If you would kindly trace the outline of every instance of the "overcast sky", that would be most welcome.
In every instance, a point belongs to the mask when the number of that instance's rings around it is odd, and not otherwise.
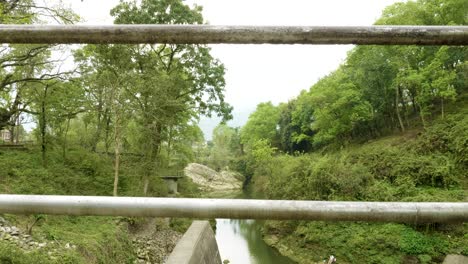
[[[226,101],[234,106],[234,119],[228,123],[232,126],[242,126],[246,121],[250,113],[254,111],[257,104],[261,102],[271,101],[275,104],[286,102],[298,95],[301,90],[308,89],[320,78],[326,75],[338,67],[345,58],[352,45],[210,45],[212,49],[212,55],[223,62],[227,70],[225,77],[226,81]],[[186,0],[187,4],[191,5],[195,4],[203,6],[203,14],[206,21],[213,25],[256,25],[339,26],[372,25],[385,7],[393,3],[402,1],[392,0],[290,0],[286,1],[272,0]],[[112,24],[113,20],[108,11],[117,4],[119,0],[102,0],[98,1],[84,0],[71,0],[71,8],[85,20],[84,24]],[[206,139],[210,139],[212,130],[220,120],[203,118],[200,123]]]

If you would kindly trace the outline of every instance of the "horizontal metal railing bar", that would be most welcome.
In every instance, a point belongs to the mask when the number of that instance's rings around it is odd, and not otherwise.
[[[96,44],[115,43],[126,44],[149,43],[198,44],[215,44],[219,43],[242,44],[365,44],[392,45],[468,45],[468,26],[223,26],[201,25],[55,25],[0,25],[0,43],[61,43],[65,44],[78,43],[87,43]]]
[[[29,195],[13,195],[1,194],[0,199],[0,213],[23,214],[85,215],[108,216],[172,217],[195,218],[265,219],[278,220],[308,220],[341,221],[397,222],[416,223],[422,223],[437,222],[441,223],[454,222],[468,222],[468,203],[404,202],[346,202],[324,201],[261,200],[229,199],[162,198],[122,197],[88,196]]]

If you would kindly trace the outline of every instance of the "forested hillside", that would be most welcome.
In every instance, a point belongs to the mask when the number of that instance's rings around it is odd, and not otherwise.
[[[200,115],[217,115],[229,119],[231,108],[224,100],[224,65],[210,54],[210,49],[204,45],[12,45],[3,44],[0,50],[0,169],[0,193],[29,194],[149,196],[199,196],[197,186],[185,179],[180,180],[178,194],[171,194],[161,177],[181,174],[185,165],[195,159],[198,146],[204,146],[203,134],[197,125]],[[187,225],[187,221],[174,221],[167,223],[150,219],[95,217],[64,217],[40,215],[24,216],[3,215],[0,221],[0,263],[159,263],[174,245],[172,228],[183,232]],[[204,23],[200,7],[189,7],[181,1],[149,1],[122,1],[110,11],[115,23],[136,24],[199,24]],[[76,23],[80,18],[64,5],[26,0],[0,1],[0,24]],[[161,248],[153,248],[153,240],[139,240],[138,234],[150,236],[154,231]]]
[[[252,185],[255,191],[271,199],[362,201],[466,201],[468,177],[468,48],[463,46],[371,46],[356,46],[350,51],[345,61],[338,69],[321,79],[308,90],[302,91],[296,98],[276,106],[269,102],[259,104],[242,128],[236,129],[221,125],[214,132],[214,152],[230,154],[230,164],[246,176],[246,185]],[[298,222],[280,222],[268,221],[264,227],[265,239],[285,254],[302,263],[320,262],[330,255],[336,256],[340,263],[440,263],[447,253],[468,255],[467,225],[418,225],[355,223]],[[385,9],[376,25],[467,25],[466,1],[420,0],[394,4]]]
[[[170,193],[160,176],[178,175],[189,162],[196,162],[208,165],[215,170],[235,170],[244,176],[244,187],[267,199],[359,201],[467,201],[468,175],[468,48],[464,46],[355,46],[340,67],[287,102],[276,105],[270,102],[260,103],[243,127],[231,128],[224,122],[231,119],[232,107],[224,100],[225,68],[206,45],[24,45],[3,44],[0,49],[0,192],[20,194],[97,195],[164,197],[200,197],[198,186],[186,178],[180,179],[178,193]],[[161,263],[187,225],[189,220],[162,220],[119,217],[78,217],[39,215],[20,216],[2,215],[0,219],[0,263]],[[263,226],[264,239],[282,253],[301,263],[321,262],[331,255],[337,256],[338,263],[440,263],[446,254],[468,255],[468,224],[425,224],[335,223],[311,221],[266,221]],[[419,0],[398,3],[388,7],[377,21],[376,25],[468,25],[467,0]],[[205,24],[200,6],[189,7],[181,0],[119,1],[110,12],[116,24]],[[0,24],[74,24],[81,19],[73,11],[59,4],[43,6],[32,0],[0,0]],[[224,121],[213,131],[213,140],[206,142],[197,124],[201,116],[219,116]],[[157,241],[168,241],[156,248]]]

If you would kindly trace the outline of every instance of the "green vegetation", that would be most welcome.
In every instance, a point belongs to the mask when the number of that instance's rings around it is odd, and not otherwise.
[[[197,186],[185,178],[178,182],[178,194],[170,194],[166,185],[160,177],[180,174],[187,163],[194,161],[197,154],[197,144],[201,149],[204,144],[203,135],[197,124],[200,115],[210,116],[214,114],[229,120],[231,108],[224,100],[224,65],[210,54],[210,48],[204,45],[86,45],[75,47],[40,45],[13,45],[4,45],[0,53],[0,131],[7,131],[10,136],[1,143],[20,144],[18,150],[0,148],[0,189],[2,193],[27,194],[153,196],[174,196],[195,197],[200,195]],[[0,263],[133,263],[136,259],[136,251],[132,242],[133,231],[153,222],[130,218],[47,216],[5,216],[9,223],[31,233],[33,240],[59,244],[60,251],[51,257],[49,246],[27,252],[4,239],[0,239]],[[121,1],[110,12],[117,24],[204,24],[200,6],[190,7],[179,0],[146,0],[141,2]],[[52,20],[69,24],[78,21],[77,15],[62,6],[36,6],[35,1],[23,0],[0,1],[0,23],[46,23]],[[72,53],[76,69],[62,70],[63,59]],[[182,232],[187,225],[186,221],[173,221],[172,228]],[[23,125],[32,119],[37,125],[28,135],[24,130]],[[65,244],[74,245],[73,250],[63,250]]]
[[[240,147],[230,149],[231,153],[242,149],[241,155],[233,155],[230,165],[245,175],[245,182],[252,184],[254,189],[272,199],[363,201],[453,201],[466,201],[468,158],[468,89],[467,60],[468,48],[461,46],[369,46],[356,46],[350,51],[346,60],[338,69],[321,79],[307,91],[303,91],[294,99],[276,106],[269,102],[259,104],[244,127],[239,129]],[[334,254],[341,263],[437,263],[448,253],[468,255],[467,225],[414,225],[392,224],[304,222],[281,222],[267,221],[264,227],[265,239],[285,254],[302,263],[321,261]],[[383,25],[401,24],[418,25],[468,25],[466,14],[462,12],[464,1],[454,0],[419,0],[395,4],[387,8],[376,24]],[[223,145],[236,146],[235,137]]]
[[[224,101],[225,69],[222,63],[211,55],[207,45],[84,45],[74,49],[45,45],[3,45],[0,51],[0,131],[8,131],[9,137],[5,143],[30,145],[16,149],[0,149],[0,193],[31,194],[154,196],[200,197],[197,186],[187,179],[179,181],[179,194],[170,194],[160,176],[180,173],[188,162],[198,161],[219,170],[228,167],[242,173],[255,191],[274,199],[362,201],[466,201],[468,161],[468,48],[463,46],[358,46],[349,52],[347,59],[339,68],[290,101],[276,106],[270,102],[260,103],[243,128],[231,128],[224,123],[231,118],[232,107]],[[267,241],[299,262],[320,261],[334,254],[341,263],[437,263],[448,253],[468,254],[468,225],[345,223],[266,221],[263,230]],[[143,230],[145,225],[160,225],[147,220],[130,218],[49,216],[41,215],[25,216],[4,215],[9,222],[29,232],[34,240],[74,245],[73,250],[61,250],[52,257],[46,247],[26,252],[4,239],[0,240],[0,263],[133,263],[136,259],[132,231]],[[394,4],[386,9],[376,25],[468,25],[465,0],[419,0]],[[143,0],[139,1],[122,1],[110,11],[116,24],[204,24],[200,6],[189,7],[181,0]],[[69,24],[78,21],[77,14],[60,6],[40,7],[30,0],[0,0],[0,23],[47,23],[50,19]],[[206,147],[200,128],[196,125],[201,115],[222,117],[223,121],[214,131],[213,140]],[[63,54],[72,54],[77,68],[65,71],[61,68]],[[181,232],[187,229],[190,219],[170,220],[169,227]],[[38,125],[28,134],[23,127],[29,118]]]
[[[389,136],[360,146],[353,145],[342,150],[319,153],[295,155],[278,155],[256,168],[257,172],[253,176],[255,186],[273,199],[368,201],[410,201],[425,202],[429,201],[448,202],[466,201],[466,162],[459,160],[458,151],[466,151],[467,145],[457,150],[455,142],[466,141],[466,134],[457,134],[457,127],[468,128],[468,117],[463,113],[451,115],[429,127],[427,131],[418,136],[412,131],[396,136]],[[280,249],[280,251],[303,263],[308,263],[310,259],[317,261],[324,259],[330,255],[337,256],[340,262],[351,263],[362,261],[369,263],[400,263],[411,256],[419,259],[421,263],[438,263],[447,254],[468,254],[467,239],[468,225],[412,225],[355,223],[296,222],[286,223],[268,221],[264,228],[267,241]],[[442,128],[446,133],[435,135],[435,132]],[[434,144],[428,145],[428,140],[441,143],[437,146]]]

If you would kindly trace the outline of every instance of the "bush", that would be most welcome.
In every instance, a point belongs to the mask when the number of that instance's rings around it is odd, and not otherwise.
[[[399,242],[399,246],[401,251],[407,254],[412,255],[426,254],[431,253],[434,249],[431,240],[427,237],[417,232],[408,230],[404,230],[401,235]]]
[[[455,161],[462,167],[467,168],[468,166],[468,139],[467,135],[468,127],[468,109],[460,113],[449,115],[443,119],[440,118],[421,135],[413,145],[420,153],[428,153],[439,152],[452,154]]]
[[[448,187],[453,185],[457,185],[459,178],[457,175],[461,174],[455,165],[452,158],[441,153],[435,153],[423,154],[412,151],[400,146],[388,146],[381,144],[371,144],[356,151],[351,154],[351,158],[354,162],[362,164],[368,168],[376,179],[387,181],[393,185],[418,186]]]
[[[466,170],[464,161],[467,156],[466,118],[457,117],[458,123],[449,120],[441,121],[417,138],[408,138],[397,136],[381,139],[362,146],[350,147],[338,151],[295,156],[287,155],[277,155],[272,157],[269,162],[262,163],[253,176],[254,182],[264,187],[268,198],[275,199],[392,201],[445,202],[464,201],[466,192],[459,187],[466,177]],[[344,262],[355,263],[400,263],[408,256],[423,263],[429,263],[449,253],[466,254],[467,225],[427,225],[425,231],[420,232],[421,226],[412,227],[400,224],[335,223],[313,222],[284,222],[280,225],[268,220],[264,232],[275,235],[270,240],[278,248],[283,249],[296,260],[306,263],[312,261],[321,261],[329,255],[335,255]]]
[[[323,156],[307,155],[295,156],[282,155],[274,158],[269,167],[270,174],[266,190],[268,197],[276,199],[324,200],[358,200],[363,198],[366,189],[372,181],[372,176],[367,168],[361,164],[355,163],[350,163],[346,156],[336,155],[327,155]]]

